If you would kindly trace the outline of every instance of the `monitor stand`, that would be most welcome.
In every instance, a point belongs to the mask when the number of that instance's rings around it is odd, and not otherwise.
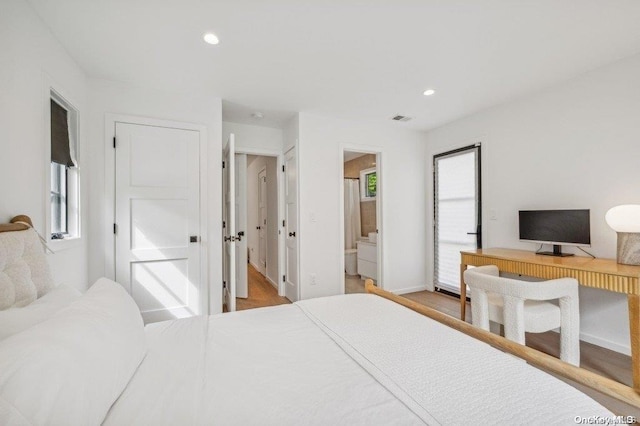
[[[536,254],[543,255],[553,256],[562,257],[567,257],[574,256],[574,254],[570,253],[562,253],[561,249],[561,245],[555,245],[554,243],[553,247],[553,251],[551,252],[536,252]]]

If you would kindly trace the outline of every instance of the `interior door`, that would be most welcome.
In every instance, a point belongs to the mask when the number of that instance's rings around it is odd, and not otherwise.
[[[266,241],[267,231],[267,186],[266,169],[260,171],[258,176],[259,182],[259,198],[258,202],[259,218],[259,264],[261,273],[266,276],[266,263],[267,253],[266,255],[267,247]]]
[[[298,278],[298,215],[297,188],[298,182],[296,149],[293,148],[285,154],[285,236],[286,240],[285,249],[285,296],[292,301],[297,301],[299,297]]]
[[[460,251],[481,248],[482,244],[481,221],[481,181],[480,144],[434,155],[434,260],[435,284],[436,288],[460,294]]]
[[[203,303],[206,298],[200,280],[200,262],[199,237],[200,226],[199,171],[199,132],[190,130],[128,123],[116,123],[115,174],[115,264],[116,280],[126,288],[138,305],[146,323],[203,314]]]
[[[230,134],[227,145],[224,151],[223,160],[223,258],[223,300],[229,312],[236,311],[236,264],[235,203],[235,156],[234,135]]]
[[[235,154],[235,199],[236,251],[236,297],[241,298],[248,298],[248,273],[247,269],[248,259],[246,230],[247,230],[247,154]]]

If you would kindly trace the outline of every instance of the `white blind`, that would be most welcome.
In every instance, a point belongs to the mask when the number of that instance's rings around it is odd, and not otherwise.
[[[476,232],[477,212],[476,188],[477,166],[477,149],[471,148],[469,150],[435,159],[435,206],[436,210],[435,247],[435,277],[437,286],[459,293],[459,280],[460,250],[476,249],[476,235],[467,235],[468,232]]]

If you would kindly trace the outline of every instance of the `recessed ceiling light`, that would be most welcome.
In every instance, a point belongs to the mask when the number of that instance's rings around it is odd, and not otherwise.
[[[263,113],[259,112],[254,112],[250,115],[255,119],[262,119],[264,117]]]
[[[434,94],[435,92],[435,90],[433,89],[428,89],[423,92],[423,94],[426,96],[430,96]]]
[[[218,38],[215,34],[211,33],[206,33],[203,38],[205,42],[213,45],[217,45],[219,43],[219,39]]]

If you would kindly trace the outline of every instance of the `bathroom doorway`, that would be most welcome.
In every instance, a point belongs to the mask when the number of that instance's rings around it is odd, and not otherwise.
[[[381,207],[381,152],[345,148],[341,151],[343,164],[341,186],[342,226],[343,234],[341,247],[344,254],[343,259],[344,280],[343,285],[344,293],[365,293],[365,280],[369,278],[373,279],[375,284],[381,286],[382,271],[381,254],[382,250]]]

